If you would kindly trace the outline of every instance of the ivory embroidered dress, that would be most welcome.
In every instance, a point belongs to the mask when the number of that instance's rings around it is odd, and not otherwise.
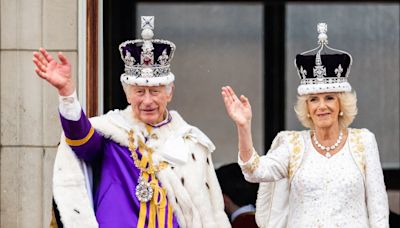
[[[344,147],[336,154],[329,159],[317,152],[311,143],[310,131],[296,132],[282,132],[275,139],[271,149],[266,155],[260,157],[254,152],[252,158],[244,164],[239,157],[239,163],[247,180],[253,182],[270,182],[261,184],[267,184],[287,178],[288,182],[288,216],[279,227],[352,227],[388,227],[388,204],[378,152],[374,135],[366,129],[349,129],[349,135]],[[272,198],[286,196],[276,191]],[[258,196],[263,195],[263,191],[272,191],[261,188]],[[265,213],[258,210],[265,210],[257,207],[257,213]],[[272,211],[268,216],[272,216],[270,220],[274,220]],[[269,209],[275,207],[272,202]]]
[[[291,185],[292,194],[290,194],[290,201],[294,207],[290,207],[290,219],[288,222],[288,227],[294,227],[298,225],[302,227],[316,227],[320,226],[329,227],[361,227],[359,228],[368,227],[368,217],[366,209],[365,194],[362,175],[353,161],[348,147],[348,143],[336,154],[329,159],[317,152],[313,147],[310,140],[307,138],[307,148],[305,152],[302,165],[293,179]]]

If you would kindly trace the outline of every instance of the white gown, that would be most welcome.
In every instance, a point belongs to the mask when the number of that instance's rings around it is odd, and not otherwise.
[[[288,227],[336,227],[363,228],[368,227],[368,218],[365,200],[365,192],[362,175],[353,161],[348,147],[348,143],[337,153],[329,159],[317,152],[311,144],[311,140],[309,140],[306,152],[305,150],[303,163],[291,182],[289,199],[290,203],[288,222]]]
[[[281,132],[274,141],[272,148],[266,155],[259,157],[255,150],[250,160],[245,163],[239,159],[239,164],[246,179],[251,182],[274,182],[287,178],[289,182],[289,212],[284,227],[294,228],[303,227],[322,227],[326,228],[335,227],[363,228],[370,227],[388,227],[388,204],[378,150],[374,135],[366,129],[351,129],[344,147],[329,159],[318,153],[312,144],[309,130],[299,133],[302,143],[301,149],[294,153],[300,154],[295,162],[299,164],[296,170],[291,169],[292,156],[291,151],[297,144],[291,146],[293,132]],[[363,156],[353,155],[363,150]],[[261,227],[271,227],[268,221],[269,225]],[[285,194],[277,194],[276,195],[282,196]]]

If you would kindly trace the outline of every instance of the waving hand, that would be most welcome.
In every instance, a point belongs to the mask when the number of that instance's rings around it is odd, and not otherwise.
[[[38,76],[42,78],[48,82],[57,89],[60,95],[65,96],[71,95],[75,89],[71,73],[71,65],[66,57],[60,52],[58,53],[59,63],[44,49],[40,47],[39,52],[33,52],[33,61],[36,66],[35,72]]]
[[[243,95],[240,96],[240,99],[238,98],[233,90],[230,86],[224,86],[226,87],[222,87],[222,92],[221,92],[225,105],[227,112],[230,117],[238,126],[242,126],[250,124],[252,117],[252,113],[251,106],[248,99]]]

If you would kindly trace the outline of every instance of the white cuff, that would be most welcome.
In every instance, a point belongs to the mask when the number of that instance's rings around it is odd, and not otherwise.
[[[260,157],[257,152],[256,152],[254,148],[252,150],[252,155],[250,159],[248,161],[244,162],[241,160],[239,152],[238,155],[238,163],[242,170],[242,171],[252,173],[257,169],[259,162]]]
[[[258,155],[254,148],[252,148],[252,153],[251,157],[248,161],[244,162],[240,157],[240,151],[238,154],[238,164],[242,166],[245,166],[252,163],[253,160],[254,162],[255,157]]]
[[[82,109],[80,104],[78,100],[76,91],[75,91],[69,96],[63,96],[59,95],[59,111],[61,115],[65,118],[69,120],[76,121],[80,119],[81,115],[81,111]]]

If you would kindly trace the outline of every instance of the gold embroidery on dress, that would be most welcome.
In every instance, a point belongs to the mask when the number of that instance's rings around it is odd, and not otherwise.
[[[252,173],[258,168],[260,160],[260,158],[257,153],[256,157],[252,163],[250,167],[250,172]]]
[[[351,149],[353,156],[356,161],[356,163],[360,170],[362,171],[363,175],[365,175],[365,155],[364,157],[365,150],[365,146],[363,143],[363,139],[361,135],[362,134],[362,130],[360,129],[349,129],[351,133],[350,136],[350,141]]]
[[[289,163],[289,170],[288,172],[289,178],[293,177],[294,172],[295,172],[300,164],[301,159],[302,155],[302,149],[304,146],[301,139],[301,132],[292,131],[288,133],[289,139],[290,158]]]
[[[254,173],[255,170],[259,167],[260,157],[254,149],[252,149],[253,151],[253,155],[251,156],[255,156],[255,157],[251,163],[246,165],[243,169],[244,169],[244,172],[251,173],[251,174]]]

